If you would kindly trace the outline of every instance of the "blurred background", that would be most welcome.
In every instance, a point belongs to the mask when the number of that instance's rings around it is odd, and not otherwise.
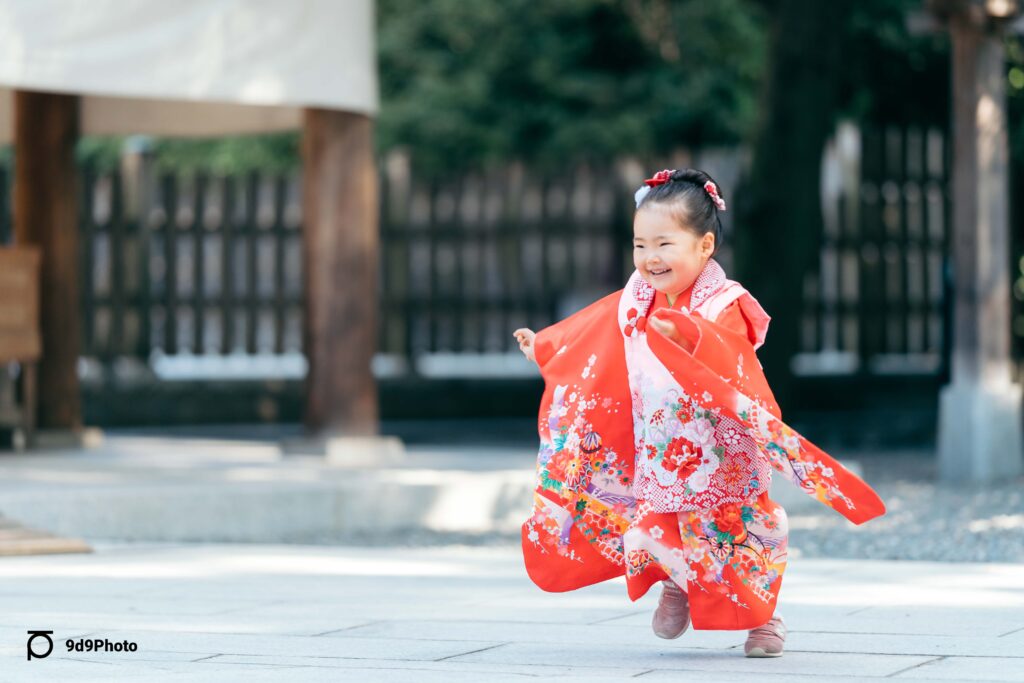
[[[137,662],[99,651],[44,663],[109,681],[123,663],[147,673],[255,663],[264,676],[303,678],[325,666],[386,667],[388,680],[461,671],[478,679],[489,661],[505,673],[600,676],[620,659],[644,674],[675,666],[739,672],[719,639],[695,642],[686,660],[647,642],[653,594],[631,611],[621,585],[551,596],[529,586],[519,549],[537,497],[538,411],[545,386],[511,335],[518,326],[541,329],[623,286],[630,274],[634,192],[646,177],[665,168],[697,167],[715,178],[727,203],[719,262],[758,299],[773,319],[758,355],[786,422],[872,485],[887,513],[858,527],[819,502],[827,493],[773,480],[769,493],[785,509],[789,557],[829,558],[788,568],[784,611],[794,619],[792,672],[837,674],[1012,679],[1020,668],[1001,653],[1024,635],[1019,583],[1024,548],[1024,0],[0,0],[0,602],[0,656],[21,660],[25,627],[63,634],[143,642]],[[580,520],[588,501],[563,502]],[[574,534],[605,539],[582,521]],[[11,555],[72,554],[26,562]],[[576,522],[557,513],[565,539]],[[596,660],[592,634],[607,635]]]
[[[949,33],[919,20],[926,10],[917,0],[865,0],[858,2],[579,0],[462,3],[456,0],[377,0],[374,9],[380,104],[373,132],[379,191],[378,344],[372,361],[382,422],[523,418],[528,440],[543,386],[535,367],[522,358],[510,333],[520,325],[540,329],[623,285],[631,270],[632,194],[643,178],[662,168],[698,167],[717,178],[729,205],[720,259],[728,274],[744,283],[774,317],[762,361],[789,422],[822,445],[929,447],[935,440],[939,388],[950,379],[951,53]],[[207,137],[82,134],[73,151],[79,186],[77,304],[81,335],[79,365],[82,423],[97,427],[216,424],[298,424],[304,416],[307,363],[303,350],[303,221],[301,131],[286,125],[271,133]],[[1011,198],[1024,197],[1024,48],[1018,33],[1005,35]],[[1024,217],[1015,201],[1011,206],[1013,297],[1013,377],[1019,378],[1024,339]],[[12,188],[16,150],[0,147],[0,242],[13,241]],[[8,365],[6,399],[14,402],[18,364]]]

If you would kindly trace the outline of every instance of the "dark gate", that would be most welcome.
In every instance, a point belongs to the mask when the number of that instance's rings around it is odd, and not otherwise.
[[[87,419],[92,424],[148,424],[299,419],[305,362],[302,353],[300,179],[296,176],[126,176],[82,170],[82,252],[83,374]],[[381,286],[380,351],[375,360],[384,417],[530,416],[542,389],[535,369],[520,357],[510,331],[522,325],[539,329],[620,286],[632,270],[629,248],[633,188],[644,170],[661,166],[657,162],[602,168],[580,165],[558,175],[544,175],[518,165],[442,180],[416,178],[391,161],[381,163]],[[859,171],[851,188],[825,203],[826,225],[819,266],[805,281],[802,347],[793,360],[802,399],[797,412],[844,440],[861,441],[874,430],[883,441],[903,432],[907,441],[931,438],[937,392],[948,372],[947,237],[949,233],[948,146],[940,131],[895,128],[862,133]],[[0,169],[0,233],[9,236],[8,175]],[[721,258],[731,274],[728,250]]]

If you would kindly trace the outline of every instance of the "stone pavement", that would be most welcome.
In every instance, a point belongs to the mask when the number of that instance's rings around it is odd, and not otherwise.
[[[536,449],[495,445],[484,447],[454,444],[408,448],[407,456],[381,462],[330,460],[322,455],[284,453],[281,442],[274,437],[249,439],[112,433],[90,448],[41,450],[20,454],[0,453],[0,514],[34,528],[88,540],[179,542],[321,543],[336,539],[414,532],[471,534],[516,533],[531,509]]]
[[[96,544],[95,554],[0,558],[0,679],[4,681],[505,681],[529,679],[672,680],[788,682],[806,680],[1024,681],[1024,568],[1020,565],[793,559],[784,579],[780,609],[790,627],[787,655],[779,659],[745,659],[742,654],[743,632],[689,632],[675,642],[658,640],[648,626],[657,591],[632,604],[619,580],[564,594],[546,594],[528,582],[517,547],[373,548],[243,544]],[[81,638],[137,642],[136,652],[69,653],[64,641]],[[53,630],[54,649],[49,658],[26,661],[27,630]]]

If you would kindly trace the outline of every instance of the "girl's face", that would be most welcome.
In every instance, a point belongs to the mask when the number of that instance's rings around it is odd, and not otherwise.
[[[681,227],[666,207],[655,205],[645,207],[636,212],[634,219],[634,265],[644,279],[655,289],[664,293],[674,302],[676,296],[687,289],[695,280],[714,251],[714,233],[708,233],[700,237],[688,230]]]

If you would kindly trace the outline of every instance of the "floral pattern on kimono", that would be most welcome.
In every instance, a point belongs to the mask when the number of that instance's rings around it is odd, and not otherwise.
[[[633,493],[634,457],[628,392],[618,392],[608,380],[625,374],[624,358],[621,353],[591,352],[578,368],[565,353],[565,348],[556,349],[552,343],[541,343],[535,350],[544,366],[556,368],[563,382],[549,387],[542,402],[539,430],[542,436],[537,463],[537,480],[533,514],[524,526],[524,543],[553,570],[544,581],[550,590],[567,590],[621,575],[624,558],[622,538],[637,504]],[[615,330],[615,319],[602,315],[591,315],[601,309],[589,308],[567,319],[580,334],[601,336]],[[617,295],[604,298],[605,306]]]
[[[627,549],[626,576],[629,595],[634,600],[642,596],[653,582],[661,578],[670,578],[688,592],[694,629],[745,629],[767,622],[774,611],[787,559],[788,523],[784,509],[769,498],[766,492],[744,504],[728,503],[714,509],[656,514],[644,500],[639,502],[634,519],[624,535],[624,544]]]
[[[869,486],[783,423],[753,350],[763,342],[768,317],[741,285],[726,279],[713,259],[694,283],[688,310],[649,310],[653,298],[635,272],[626,288],[537,333],[535,353],[546,384],[539,421],[538,483],[533,513],[523,526],[523,555],[530,578],[545,590],[563,592],[625,574],[629,598],[637,600],[656,582],[671,577],[689,593],[694,629],[746,629],[765,623],[774,609],[786,560],[787,523],[784,511],[767,496],[771,467],[857,524],[884,513],[884,506]],[[685,342],[681,347],[645,324],[654,314],[673,323]],[[738,307],[743,314],[745,330],[728,329],[713,321]],[[693,475],[702,468],[708,481]]]
[[[670,369],[658,360],[649,347],[644,326],[637,326],[636,319],[647,321],[656,292],[636,271],[624,290],[619,303],[619,323],[622,328],[633,411],[635,450],[637,457],[635,491],[637,498],[647,501],[656,512],[710,509],[728,502],[741,503],[766,490],[770,477],[770,465],[742,425],[708,406],[710,395],[705,392],[695,395],[683,392]],[[745,295],[745,306],[762,325],[767,326],[768,317],[748,293],[729,285],[720,266],[712,259],[693,284],[689,304],[684,310],[692,309],[695,315],[707,315],[713,303],[720,303],[723,298],[737,306]],[[736,371],[742,375],[741,364]]]

